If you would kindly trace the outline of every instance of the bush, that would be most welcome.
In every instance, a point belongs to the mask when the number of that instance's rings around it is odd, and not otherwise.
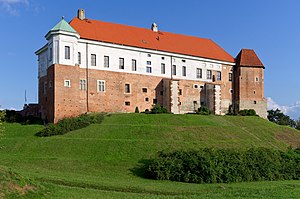
[[[139,108],[137,106],[135,109],[135,113],[139,113]]]
[[[159,152],[157,157],[149,161],[143,168],[145,172],[145,176],[152,179],[176,181],[194,183],[224,183],[250,181],[273,180],[296,180],[300,179],[300,153],[298,149],[295,150],[291,149],[286,152],[264,148],[250,149],[242,151],[239,151],[231,149],[223,149],[205,148],[198,151],[185,151]]]
[[[145,111],[146,114],[157,114],[168,113],[167,109],[164,107],[158,104],[155,105],[154,104],[152,108],[150,112],[147,108]]]
[[[43,122],[40,118],[32,116],[22,116],[21,114],[14,110],[6,110],[5,113],[5,118],[4,120],[9,123],[19,123],[24,125],[35,124],[43,124]]]
[[[210,111],[208,107],[202,106],[199,108],[198,107],[198,111],[196,113],[200,115],[209,115],[210,113]]]
[[[0,110],[0,122],[6,121],[5,120],[5,116],[6,114],[4,110],[2,110],[4,111]]]
[[[239,111],[239,115],[244,116],[256,116],[256,111],[253,109],[243,109],[245,110],[241,110]]]
[[[91,124],[97,124],[101,123],[104,118],[103,114],[85,114],[78,117],[70,118],[66,118],[60,121],[56,124],[50,124],[46,126],[43,130],[37,133],[36,132],[36,136],[42,137],[46,137],[56,135],[62,135],[74,130],[85,128]]]

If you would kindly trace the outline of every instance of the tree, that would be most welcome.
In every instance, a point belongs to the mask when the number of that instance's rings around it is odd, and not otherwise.
[[[283,113],[278,108],[275,110],[269,110],[268,112],[268,116],[267,116],[269,120],[270,121],[280,125],[286,125],[290,126],[294,128],[296,127],[296,122],[287,115],[286,115]]]
[[[295,128],[299,130],[300,130],[300,117],[299,119],[295,121]]]

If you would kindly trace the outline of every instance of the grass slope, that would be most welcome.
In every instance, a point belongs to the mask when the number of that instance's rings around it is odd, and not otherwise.
[[[78,130],[65,135],[46,138],[40,138],[33,135],[43,127],[37,125],[23,126],[16,124],[4,124],[5,131],[0,140],[0,165],[5,166],[38,180],[46,187],[45,194],[37,194],[36,198],[44,197],[49,198],[57,197],[62,198],[109,198],[197,198],[211,198],[258,197],[273,198],[279,195],[283,195],[287,197],[295,197],[300,195],[300,182],[295,181],[224,184],[201,185],[164,181],[157,181],[145,179],[139,176],[139,171],[135,169],[139,164],[141,160],[151,158],[160,150],[185,149],[194,149],[211,146],[216,147],[244,148],[251,147],[266,147],[284,150],[290,145],[298,146],[300,142],[300,132],[288,127],[279,126],[257,117],[178,115],[114,114],[110,116],[106,116],[102,124],[92,125],[84,129]]]

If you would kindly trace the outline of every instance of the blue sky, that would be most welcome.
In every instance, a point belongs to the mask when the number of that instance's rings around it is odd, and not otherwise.
[[[249,1],[231,0],[226,1],[220,0],[153,0],[149,1],[137,0],[122,1],[118,0],[103,1],[87,0],[53,0],[49,1],[43,0],[0,0],[0,18],[1,24],[0,39],[1,43],[0,48],[0,104],[2,109],[8,108],[21,109],[24,103],[24,93],[27,89],[27,102],[37,102],[37,59],[34,52],[47,42],[43,36],[59,21],[63,15],[68,22],[75,16],[78,8],[85,8],[87,18],[97,19],[105,21],[141,27],[150,28],[151,23],[156,22],[160,30],[213,39],[229,53],[235,57],[241,48],[250,48],[254,49],[266,67],[265,74],[265,97],[269,98],[269,108],[279,108],[294,118],[300,117],[300,25],[300,1],[296,0],[283,1],[275,0],[253,0]]]

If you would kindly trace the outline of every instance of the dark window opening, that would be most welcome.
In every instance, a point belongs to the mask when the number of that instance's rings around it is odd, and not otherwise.
[[[142,91],[145,93],[147,93],[147,88],[142,88]]]
[[[128,101],[126,101],[125,104],[126,106],[130,106],[130,102]]]
[[[153,104],[157,104],[157,99],[153,99]]]

